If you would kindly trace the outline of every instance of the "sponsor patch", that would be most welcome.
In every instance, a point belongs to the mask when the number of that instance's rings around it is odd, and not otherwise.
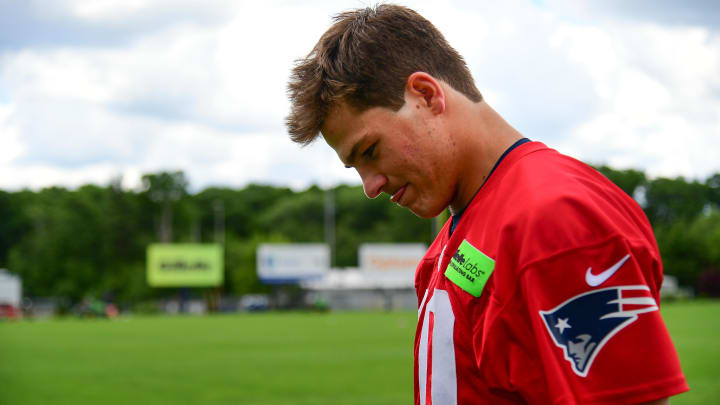
[[[458,249],[453,256],[445,271],[444,275],[451,281],[467,292],[475,297],[480,296],[487,281],[494,269],[495,261],[473,246],[467,240],[463,240]]]

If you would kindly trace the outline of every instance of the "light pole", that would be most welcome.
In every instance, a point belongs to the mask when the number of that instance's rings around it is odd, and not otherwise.
[[[334,191],[329,185],[324,194],[324,232],[325,240],[330,249],[330,267],[332,268],[335,264],[335,206]]]

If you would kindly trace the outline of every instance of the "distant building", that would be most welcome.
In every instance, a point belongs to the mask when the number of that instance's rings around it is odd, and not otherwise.
[[[424,244],[363,244],[358,248],[359,268],[345,269],[332,269],[321,278],[302,282],[302,286],[309,291],[308,298],[312,300],[321,300],[327,303],[329,308],[340,310],[360,310],[373,309],[396,310],[417,310],[417,298],[414,286],[415,269],[427,250]]]
[[[21,316],[20,308],[22,299],[22,285],[21,278],[8,272],[6,269],[0,269],[0,318],[16,318]]]

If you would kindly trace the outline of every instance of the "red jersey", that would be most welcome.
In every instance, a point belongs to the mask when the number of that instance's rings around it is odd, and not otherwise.
[[[419,318],[415,339],[415,405],[494,404],[635,404],[671,396],[688,390],[673,344],[658,310],[663,267],[652,230],[641,208],[625,193],[592,168],[534,141],[517,146],[503,159],[467,207],[452,234],[448,220],[417,268],[415,283],[419,305]]]

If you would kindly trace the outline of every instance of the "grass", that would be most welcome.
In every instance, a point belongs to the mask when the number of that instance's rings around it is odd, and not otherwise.
[[[416,314],[412,312],[396,313],[341,313],[319,314],[287,313],[229,315],[195,317],[133,317],[112,321],[75,319],[0,323],[0,405],[61,404],[76,405],[85,404],[314,404],[389,404],[412,403],[412,344]],[[673,405],[711,403],[720,397],[720,302],[699,301],[664,304],[662,311],[679,352],[691,391],[672,400]]]
[[[0,404],[278,404],[388,404],[409,403],[412,399],[412,342],[414,330],[413,313],[358,313],[324,314],[277,313],[195,317],[140,317],[117,321],[97,320],[71,320],[0,324]]]
[[[672,405],[716,404],[720,402],[720,301],[697,300],[677,303],[664,303],[660,308],[678,352],[684,373],[691,390],[672,399]]]

